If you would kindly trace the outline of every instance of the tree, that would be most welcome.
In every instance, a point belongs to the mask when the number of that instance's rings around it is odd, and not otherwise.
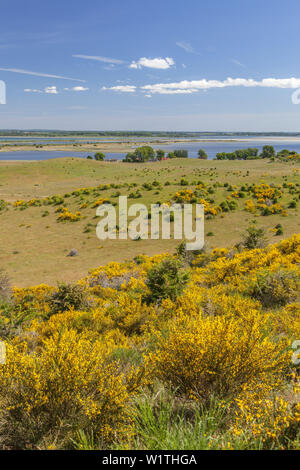
[[[247,149],[238,149],[233,152],[224,153],[226,152],[218,153],[216,155],[216,159],[219,160],[244,160],[257,159],[258,157],[258,149],[256,148],[249,148]]]
[[[172,151],[167,154],[167,158],[171,159],[176,158],[176,157],[173,151]]]
[[[188,151],[183,149],[177,149],[179,150],[174,150],[174,154],[176,158],[188,158]]]
[[[262,152],[260,156],[262,158],[273,158],[277,155],[276,154],[274,147],[269,145],[265,145],[262,150]]]
[[[94,156],[95,160],[100,161],[102,161],[106,158],[105,154],[101,152],[96,152]]]
[[[134,152],[132,152],[128,153],[123,161],[128,162],[144,162],[155,158],[155,153],[154,149],[150,146],[143,146],[136,148]]]
[[[162,160],[163,159],[165,155],[165,151],[160,149],[159,148],[156,152],[156,156],[158,160]]]
[[[289,149],[284,149],[282,150],[277,153],[277,157],[284,157],[286,156],[295,154],[296,152],[288,150]]]
[[[207,159],[208,157],[207,153],[204,151],[206,150],[200,149],[198,151],[198,158],[201,159]]]

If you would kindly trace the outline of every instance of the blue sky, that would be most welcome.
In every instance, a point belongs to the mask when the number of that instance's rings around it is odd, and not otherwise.
[[[7,105],[0,105],[0,128],[38,129],[123,130],[300,131],[300,104],[293,104],[292,97],[298,102],[297,91],[300,87],[299,0],[193,0],[138,0],[84,0],[54,0],[45,2],[34,0],[0,0],[0,80],[5,81],[7,89]]]

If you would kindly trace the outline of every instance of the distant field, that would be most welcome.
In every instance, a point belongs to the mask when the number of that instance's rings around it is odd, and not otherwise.
[[[246,161],[203,161],[195,159],[175,159],[170,161],[141,164],[99,162],[75,158],[61,159],[36,162],[0,162],[0,199],[10,203],[7,208],[0,211],[0,268],[7,271],[14,285],[25,286],[46,282],[53,285],[58,281],[74,281],[87,274],[88,270],[113,260],[118,261],[131,258],[140,253],[151,254],[175,250],[178,240],[98,241],[95,232],[97,221],[93,204],[100,198],[108,198],[111,202],[118,201],[117,195],[142,195],[136,199],[132,197],[128,202],[149,204],[170,201],[177,191],[189,189],[195,190],[199,182],[203,182],[212,206],[217,206],[229,196],[237,202],[236,210],[221,213],[205,222],[205,234],[212,233],[206,240],[211,247],[230,247],[239,241],[243,232],[251,220],[256,219],[259,225],[265,227],[270,241],[276,242],[300,231],[299,204],[294,208],[288,208],[293,199],[299,201],[299,164],[274,162],[270,163],[264,160]],[[230,196],[244,186],[263,183],[281,185],[282,195],[278,202],[286,211],[286,215],[278,214],[262,216],[259,211],[255,214],[245,211],[245,201],[252,198],[248,193],[244,198]],[[16,200],[26,201],[54,196],[62,196],[62,205],[43,205],[13,207]],[[80,211],[80,221],[57,223],[59,213],[55,211],[61,206],[66,207],[73,213]],[[94,190],[72,195],[73,190],[111,184],[118,187]],[[278,224],[282,225],[284,233],[275,237],[273,229]],[[79,256],[71,258],[66,255],[73,248],[78,250]],[[146,189],[142,184],[155,182],[159,185]],[[224,184],[233,186],[231,192]],[[182,179],[187,181],[187,185],[180,184]]]

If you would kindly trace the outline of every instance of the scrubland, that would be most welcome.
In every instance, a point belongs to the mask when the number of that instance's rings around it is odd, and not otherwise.
[[[1,166],[1,235],[0,316],[0,336],[6,347],[6,363],[0,365],[0,446],[6,449],[299,449],[299,350],[295,341],[300,340],[300,243],[298,209],[299,193],[299,166],[290,163],[173,161],[142,165],[118,164],[69,160],[31,164]],[[133,202],[203,202],[206,215],[206,246],[198,252],[187,252],[184,243],[173,240],[155,245],[150,241],[126,241],[127,246],[118,248],[120,241],[99,242],[94,235],[95,209],[100,200],[116,201],[119,193],[130,196]],[[67,249],[78,248],[79,256],[67,258]],[[12,232],[17,220],[23,226]]]

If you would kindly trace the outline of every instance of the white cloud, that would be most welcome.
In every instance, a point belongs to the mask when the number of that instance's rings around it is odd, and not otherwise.
[[[147,93],[158,94],[188,94],[195,93],[201,90],[206,90],[214,88],[237,87],[256,87],[279,88],[283,88],[292,89],[300,87],[300,78],[285,78],[281,79],[273,78],[266,78],[259,81],[252,79],[236,78],[234,79],[230,77],[223,81],[215,80],[208,80],[204,79],[191,81],[185,80],[179,82],[167,83],[161,83],[142,86],[141,90]]]
[[[65,91],[73,91],[77,92],[84,91],[88,91],[89,89],[89,88],[81,86],[74,86],[76,87],[68,88],[64,88]]]
[[[136,91],[136,86],[130,85],[117,85],[119,86],[107,87],[102,87],[102,90],[109,90],[118,92],[133,93]]]
[[[6,68],[0,67],[0,71],[3,71],[17,73],[21,74],[30,75],[41,77],[53,78],[67,80],[82,82],[85,82],[85,80],[84,80],[73,78],[57,75],[48,74],[44,73],[35,72],[21,69],[11,68]]]
[[[77,58],[83,59],[90,60],[98,61],[111,64],[122,64],[125,62],[122,60],[116,59],[100,56],[93,56],[78,54],[74,54],[76,55],[72,55],[72,57]]]
[[[44,90],[44,93],[49,94],[58,94],[58,90],[57,90],[56,86],[48,86],[50,87],[46,87]]]
[[[189,42],[185,41],[179,41],[175,43],[177,44],[176,45],[181,48],[185,50],[187,52],[191,53],[195,52],[193,47]]]
[[[141,69],[142,67],[158,69],[168,69],[175,64],[174,60],[173,59],[168,57],[164,58],[156,58],[150,59],[145,57],[141,57],[138,61],[133,61],[129,66],[130,68],[137,69]]]

